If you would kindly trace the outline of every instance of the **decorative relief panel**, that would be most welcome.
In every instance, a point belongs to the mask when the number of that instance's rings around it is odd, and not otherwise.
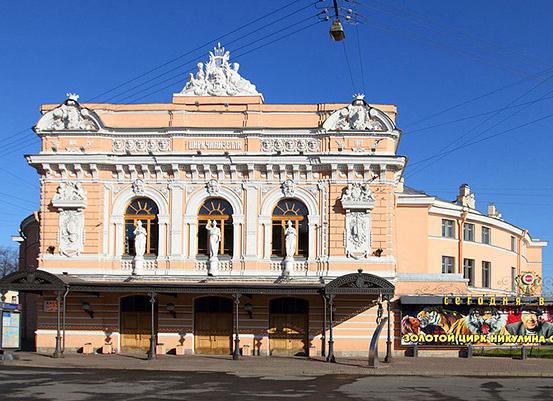
[[[357,259],[361,257],[366,258],[369,254],[371,242],[370,221],[370,214],[366,212],[361,212],[358,211],[354,212],[347,212],[346,217],[346,232],[344,237],[346,250],[346,256]]]
[[[113,152],[119,153],[126,152],[137,153],[160,152],[167,152],[171,151],[171,140],[167,138],[152,138],[148,139],[144,138],[126,138],[124,139],[113,139],[112,146]]]
[[[346,256],[356,259],[368,257],[371,247],[371,227],[370,212],[373,207],[375,202],[370,189],[367,183],[361,183],[350,183],[344,190],[341,199],[341,203],[346,212],[346,216],[344,242]]]
[[[83,237],[84,227],[84,214],[82,210],[61,210],[59,218],[59,245],[61,254],[67,256],[77,256],[82,252],[84,241]]]
[[[320,151],[320,140],[311,138],[312,139],[300,138],[266,138],[261,140],[261,150],[264,152],[272,152],[295,153],[299,152],[312,153]]]
[[[294,181],[291,179],[287,179],[282,183],[281,188],[282,192],[285,197],[293,197],[295,194],[295,189],[296,185]]]

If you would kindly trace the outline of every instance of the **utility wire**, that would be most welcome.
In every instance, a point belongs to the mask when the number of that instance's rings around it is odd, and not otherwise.
[[[365,90],[366,86],[365,85],[365,76],[363,63],[363,59],[361,49],[360,41],[359,28],[357,23],[355,26],[357,42],[357,47],[359,59],[361,75],[362,86],[362,90]]]
[[[235,59],[238,60],[243,56],[274,43],[295,34],[310,28],[324,21],[318,21],[306,26],[298,29],[264,44],[257,47],[249,50],[241,54],[236,55]],[[152,92],[146,94],[138,98],[134,98],[128,101],[131,102],[136,102],[171,87],[183,82],[187,78],[183,78],[182,74],[172,77],[174,78],[178,77],[178,80],[174,81],[163,87]],[[267,37],[271,37],[275,35],[267,35]],[[188,71],[191,72],[192,70]]]
[[[437,19],[431,17],[427,14],[423,15],[412,10],[405,6],[399,7],[391,5],[390,2],[386,2],[371,0],[372,6],[375,2],[382,7],[388,8],[388,12],[398,17],[412,22],[414,18],[420,22],[413,22],[423,28],[428,28],[436,25],[435,31],[441,34],[444,32],[452,32],[459,35],[464,38],[457,37],[464,41],[468,40],[472,44],[480,43],[486,53],[494,53],[501,55],[507,55],[505,52],[497,51],[503,49],[511,54],[518,53],[521,57],[518,58],[525,61],[528,61],[528,55],[526,52],[514,51],[506,47],[503,42],[499,43],[486,40],[479,36],[473,35],[453,26],[451,23],[446,24]],[[538,63],[531,63],[535,66],[538,65],[542,67],[547,64],[540,62]],[[399,15],[393,13],[397,13],[399,11]]]
[[[173,71],[179,70],[180,72],[154,84],[126,96],[120,99],[119,102],[123,102],[139,94],[149,90],[159,85],[170,81],[180,76],[181,81],[186,79],[186,74],[183,74],[182,69],[185,65],[202,60],[204,56],[201,56],[179,65],[171,69],[125,91],[105,101],[109,102],[132,90],[154,81],[159,78]],[[252,45],[264,39],[274,36],[274,32],[267,34],[244,45],[233,50],[234,52]],[[278,31],[281,32],[289,29],[306,21],[311,19],[318,14],[314,15],[311,15],[301,20],[287,26]],[[254,33],[274,23],[271,23],[251,33]],[[231,44],[243,38],[239,38],[232,41],[227,44]]]
[[[553,113],[551,113],[539,118],[525,123],[512,128],[507,129],[491,135],[481,138],[481,139],[460,145],[454,148],[442,153],[435,156],[434,157],[451,154],[456,151],[488,140],[508,133],[537,123],[548,119],[553,118]],[[405,177],[407,178],[415,174],[415,171]],[[421,161],[417,163],[424,162]],[[425,166],[424,168],[429,167]]]
[[[294,0],[279,8],[272,11],[245,24],[244,24],[237,28],[205,43],[172,59],[157,66],[133,78],[121,83],[116,86],[82,102],[85,103],[89,103],[98,98],[114,91],[128,84],[146,76],[153,72],[158,70],[183,58],[193,53],[194,52],[204,48],[209,45],[239,31],[268,17],[297,3],[297,0]],[[317,2],[309,4],[311,6]]]
[[[507,110],[520,107],[527,105],[532,105],[546,100],[553,99],[553,96],[548,96],[542,98],[536,99],[526,102],[515,104],[507,107],[503,107],[467,116],[452,120],[445,121],[445,122],[429,126],[411,130],[404,131],[404,134],[411,135],[420,132],[429,130],[447,125],[449,125],[468,120],[496,113],[500,111]]]
[[[510,66],[508,66],[497,63],[495,58],[491,59],[485,55],[480,55],[457,46],[441,42],[418,32],[412,29],[404,28],[400,28],[402,24],[383,25],[381,20],[376,21],[371,21],[369,26],[393,33],[404,33],[408,38],[422,41],[429,45],[438,48],[444,48],[455,52],[461,55],[483,63],[494,66],[500,69],[521,75],[525,75],[529,72]],[[360,3],[361,6],[368,7],[364,4]]]
[[[352,87],[352,91],[355,92],[355,86],[352,71],[351,66],[347,52],[346,46],[344,41],[342,41],[344,55],[346,62]]]
[[[545,83],[553,77],[553,73],[540,82],[511,101],[496,113],[489,116],[481,125],[485,124],[498,114],[506,110],[510,106],[520,99],[524,97]],[[473,138],[474,139],[482,135],[486,132],[513,117],[530,106],[528,105],[510,114],[487,129],[482,131]],[[467,131],[444,147],[439,151],[438,155],[444,154],[442,152],[455,144],[474,131],[477,127],[475,126]],[[426,161],[429,161],[438,157],[437,161],[446,156],[437,156],[435,155],[414,163],[411,166],[417,165]],[[427,168],[436,161],[430,163],[425,167],[420,167],[411,172],[409,176],[413,175],[419,170]],[[540,100],[553,92],[552,90],[540,97]]]

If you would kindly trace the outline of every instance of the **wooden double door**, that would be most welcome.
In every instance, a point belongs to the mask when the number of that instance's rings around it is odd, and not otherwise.
[[[227,355],[231,353],[232,347],[233,321],[233,302],[230,298],[218,297],[204,297],[195,300],[194,336],[195,346],[195,353],[213,355]]]
[[[149,297],[143,296],[130,296],[121,299],[120,325],[121,327],[121,351],[125,352],[142,351],[147,352],[150,346],[151,328],[151,306]],[[154,324],[157,324],[157,313],[154,311]]]
[[[297,298],[278,298],[270,302],[269,309],[269,344],[271,356],[307,356],[309,343],[308,338],[308,301]]]

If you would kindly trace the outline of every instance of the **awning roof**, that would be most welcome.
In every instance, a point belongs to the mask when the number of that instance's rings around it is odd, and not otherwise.
[[[221,294],[238,293],[261,294],[327,294],[376,295],[380,294],[394,296],[394,286],[385,279],[361,271],[341,276],[327,283],[322,279],[314,277],[295,277],[291,278],[228,276],[215,277],[195,276],[174,276],[166,275],[160,276],[148,275],[140,276],[118,275],[88,275],[54,274],[41,270],[29,269],[13,273],[0,280],[0,290],[15,290],[25,292],[52,291],[65,291],[68,287],[73,292],[148,292],[171,293],[212,293]]]

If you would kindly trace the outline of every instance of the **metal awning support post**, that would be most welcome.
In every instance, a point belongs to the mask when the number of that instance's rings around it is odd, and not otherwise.
[[[66,286],[66,290],[63,296],[63,309],[62,330],[62,342],[61,353],[63,354],[65,350],[66,330],[66,298],[69,292],[69,286]]]
[[[57,291],[56,293],[57,317],[57,325],[55,341],[55,350],[53,354],[54,359],[55,358],[60,358],[62,357],[61,348],[61,309],[62,295],[62,291]]]
[[[386,350],[386,354],[384,362],[386,363],[390,363],[392,358],[392,352],[391,331],[391,307],[390,303],[391,301],[391,297],[387,295],[387,333]]]
[[[334,296],[335,295],[332,294],[328,295],[328,304],[330,319],[329,335],[328,348],[328,354],[326,360],[327,362],[334,363],[336,362],[334,354],[334,349],[333,344],[334,346],[333,333],[333,322]]]
[[[321,339],[321,356],[324,357],[326,356],[326,341],[327,319],[327,299],[325,295],[322,296],[323,300],[323,327]]]
[[[239,345],[240,341],[239,336],[239,307],[241,294],[237,293],[233,294],[234,300],[234,332],[235,336],[234,341],[233,360],[238,360],[240,356],[239,351]]]
[[[148,354],[148,360],[152,360],[156,358],[156,350],[155,348],[157,343],[156,339],[155,326],[155,309],[156,295],[155,291],[150,293],[151,313],[151,329],[150,344],[150,348]]]

